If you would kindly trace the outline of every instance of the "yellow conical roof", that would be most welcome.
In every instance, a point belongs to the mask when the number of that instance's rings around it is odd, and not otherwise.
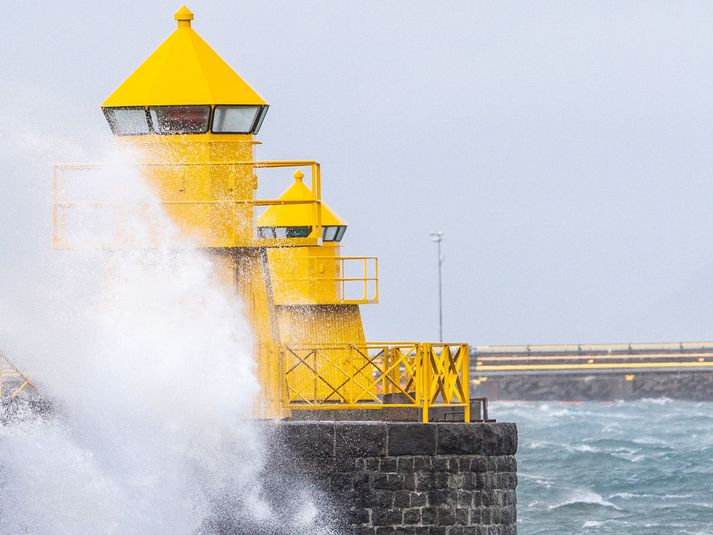
[[[288,205],[276,205],[269,208],[258,218],[257,227],[288,227],[311,226],[313,222],[312,204],[290,204]],[[298,170],[294,175],[295,181],[279,198],[279,200],[315,200],[312,192],[303,182],[304,174]],[[321,226],[343,226],[347,224],[325,203],[321,202]]]
[[[252,105],[266,105],[264,99],[244,80],[190,27],[193,14],[184,6],[173,16],[178,22],[178,28],[103,102],[102,107],[175,105],[213,105],[217,104]]]

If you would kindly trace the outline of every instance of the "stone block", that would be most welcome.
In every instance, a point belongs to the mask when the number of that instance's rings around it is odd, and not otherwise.
[[[431,506],[429,507],[425,507],[421,509],[422,524],[428,526],[436,524],[438,520],[438,508]]]
[[[374,509],[371,514],[371,523],[375,526],[396,526],[402,524],[403,516],[403,509]]]
[[[432,488],[439,489],[443,489],[448,488],[449,474],[446,472],[434,472],[432,475]]]
[[[468,490],[457,490],[457,507],[465,507],[470,508],[472,505],[472,492]]]
[[[428,496],[428,501],[429,505],[434,506],[443,506],[441,505],[455,506],[457,503],[457,491],[449,489],[437,489],[429,491]]]
[[[470,462],[470,471],[472,472],[481,473],[487,471],[487,458],[480,455],[473,457],[471,457]]]
[[[451,489],[460,489],[464,488],[465,479],[465,475],[461,473],[449,473],[447,480],[447,487]]]
[[[353,525],[368,524],[370,521],[370,514],[368,509],[358,508],[354,508],[346,511],[345,514],[345,519],[349,524]]]
[[[414,455],[433,455],[435,452],[436,438],[436,425],[432,424],[412,423],[390,423],[388,431],[388,454],[393,456]]]
[[[469,508],[461,507],[455,508],[456,525],[468,525],[470,521],[470,516],[469,512],[470,512]]]
[[[479,454],[483,452],[483,441],[484,427],[491,427],[487,424],[457,423],[444,423],[439,426],[437,445],[437,454],[442,455],[460,455]]]
[[[432,463],[432,470],[439,472],[444,472],[448,471],[448,457],[437,456],[437,457],[432,458],[431,465]]]
[[[381,473],[389,473],[389,472],[393,473],[397,472],[398,468],[398,459],[394,457],[385,457],[381,459],[380,468]]]
[[[292,457],[299,457],[303,459],[324,459],[334,457],[334,424],[330,422],[284,422],[273,435],[274,444],[279,454],[288,454]]]
[[[366,458],[365,461],[365,470],[370,471],[379,471],[380,467],[380,459],[378,458]]]
[[[369,489],[361,495],[361,499],[360,501],[362,506],[368,508],[390,508],[393,504],[393,492],[385,490],[377,490]]]
[[[357,423],[349,422],[337,422],[334,424],[334,434],[335,456],[362,457],[372,457],[385,455],[386,451],[386,433],[387,427],[385,423],[362,422]]]
[[[421,524],[421,509],[416,507],[414,508],[408,508],[403,511],[403,523],[406,525],[414,525]]]
[[[341,493],[352,490],[354,487],[354,483],[353,479],[354,477],[352,473],[334,473],[330,478],[329,490]]]
[[[399,490],[404,488],[404,478],[403,474],[391,473],[386,473],[384,474],[379,474],[374,477],[372,483],[373,488],[377,489],[392,490]]]
[[[427,505],[427,501],[428,495],[424,492],[410,492],[410,500],[409,507],[422,507]]]
[[[410,507],[410,494],[412,493],[407,490],[399,490],[394,493],[394,499],[393,503],[395,508],[406,508]]]
[[[414,467],[414,471],[429,471],[432,469],[431,464],[431,457],[427,456],[418,456],[413,458]]]
[[[455,509],[447,506],[443,506],[438,508],[438,524],[441,526],[451,526],[456,524],[456,518]]]
[[[398,460],[398,469],[397,467],[398,472],[405,473],[414,472],[414,457],[399,457]]]
[[[425,472],[415,474],[415,490],[429,490],[433,488],[433,477],[431,473]]]

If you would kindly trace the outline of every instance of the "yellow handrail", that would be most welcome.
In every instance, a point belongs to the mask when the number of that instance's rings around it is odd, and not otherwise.
[[[360,410],[406,407],[421,409],[423,421],[428,423],[430,407],[463,407],[465,422],[470,420],[469,349],[468,344],[424,343],[366,343],[360,344],[280,345],[277,352],[280,360],[281,386],[281,399],[285,408],[307,410]]]

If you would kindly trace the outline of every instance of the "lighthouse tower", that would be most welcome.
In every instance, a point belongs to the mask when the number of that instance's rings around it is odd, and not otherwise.
[[[346,222],[322,200],[321,166],[311,160],[257,161],[252,153],[268,110],[268,103],[199,36],[192,26],[193,14],[184,6],[174,15],[178,28],[102,103],[101,109],[117,142],[131,149],[140,175],[153,187],[164,210],[180,232],[182,240],[210,254],[227,290],[241,297],[255,336],[255,356],[261,389],[258,415],[283,417],[296,412],[411,407],[427,421],[429,405],[458,406],[469,419],[468,344],[374,343],[366,342],[359,306],[378,302],[378,259],[341,255],[341,244],[347,229]],[[66,225],[83,205],[66,197],[63,181],[80,170],[85,178],[92,165],[55,165],[53,186],[54,242],[57,247],[81,247]],[[281,169],[286,189],[277,199],[260,199],[257,194],[261,168]]]

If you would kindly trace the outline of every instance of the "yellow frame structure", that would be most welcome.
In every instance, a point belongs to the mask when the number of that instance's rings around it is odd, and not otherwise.
[[[306,160],[288,160],[286,161],[248,161],[193,163],[172,163],[162,164],[147,163],[127,164],[126,168],[180,168],[185,170],[203,167],[243,167],[248,166],[255,169],[280,168],[300,168],[309,167],[311,171],[311,188],[315,198],[309,200],[251,199],[200,201],[162,201],[160,205],[227,205],[247,205],[255,207],[295,204],[312,204],[312,231],[307,238],[259,238],[255,236],[245,241],[234,243],[235,247],[291,247],[320,245],[322,241],[321,204],[321,167],[318,161]],[[97,164],[78,164],[53,164],[52,169],[53,242],[55,248],[74,248],[78,246],[66,238],[66,225],[67,211],[72,208],[108,206],[108,203],[90,200],[84,201],[68,201],[65,197],[65,174],[70,171],[87,171],[103,169],[109,166]],[[104,244],[110,248],[119,244]]]

